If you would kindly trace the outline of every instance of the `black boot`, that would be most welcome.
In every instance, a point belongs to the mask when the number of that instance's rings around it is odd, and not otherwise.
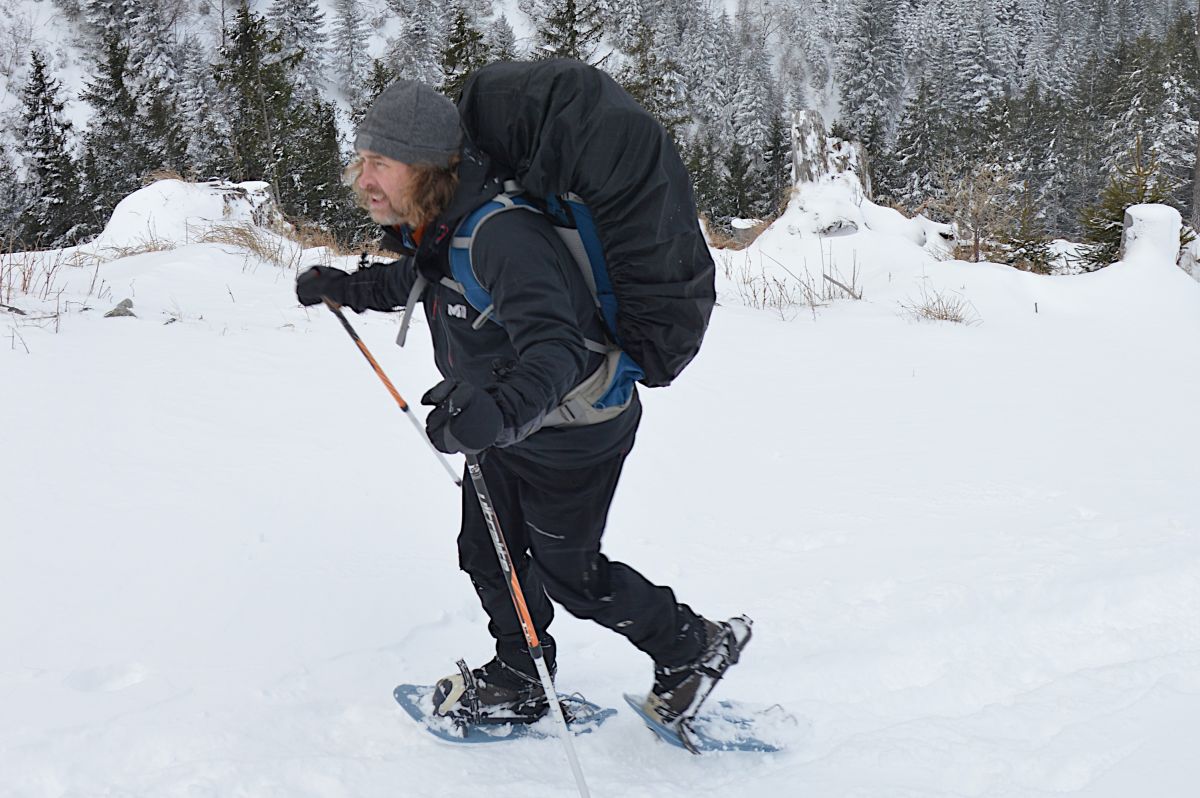
[[[448,676],[438,681],[433,694],[434,714],[468,725],[495,723],[532,723],[544,716],[548,710],[548,703],[540,679],[511,667],[496,657],[483,666],[469,671],[463,661],[457,662],[461,673]]]
[[[700,655],[689,663],[672,667],[656,665],[654,687],[643,703],[645,711],[665,726],[675,727],[694,716],[715,685],[730,667],[738,661],[741,652],[750,639],[752,622],[744,616],[736,616],[718,624],[704,618],[705,640]]]

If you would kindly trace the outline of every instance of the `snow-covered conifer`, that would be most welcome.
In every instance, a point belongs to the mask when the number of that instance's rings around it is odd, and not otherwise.
[[[432,0],[414,0],[415,10],[404,20],[400,35],[390,42],[388,53],[388,67],[397,78],[416,80],[434,87],[441,86],[443,75],[439,62],[441,51],[441,37],[437,25],[437,17]]]
[[[935,92],[927,79],[921,78],[915,93],[907,101],[900,120],[894,147],[884,156],[876,158],[872,171],[873,183],[876,195],[896,200],[911,208],[919,207],[934,196],[936,188],[932,175],[936,166],[951,157],[951,133],[945,108],[940,106]]]
[[[870,148],[878,148],[886,143],[893,118],[898,111],[903,73],[901,46],[895,23],[895,5],[884,0],[855,0],[843,39],[837,44],[837,72],[841,95],[841,121],[849,131]]]
[[[748,158],[756,165],[760,163],[769,146],[770,135],[769,122],[773,111],[770,107],[769,97],[773,88],[765,51],[758,47],[753,47],[745,53],[742,61],[736,69],[737,83],[732,99],[732,134],[734,139],[744,147]]]
[[[453,11],[445,46],[441,52],[440,63],[443,79],[440,89],[447,96],[457,101],[467,80],[474,71],[488,62],[488,54],[483,35],[475,25],[469,13],[462,3],[452,3]]]
[[[366,48],[368,30],[363,18],[363,11],[358,0],[334,0],[334,26],[330,54],[333,76],[336,84],[352,107],[357,103],[365,82],[370,61]]]
[[[589,62],[594,58],[603,30],[603,18],[595,0],[547,0],[545,17],[537,21],[535,58],[568,58]]]
[[[25,192],[32,200],[23,210],[17,222],[18,239],[28,246],[59,247],[70,243],[81,222],[78,205],[78,182],[76,165],[69,151],[69,138],[73,128],[63,114],[65,101],[61,95],[61,83],[49,73],[44,56],[36,49],[31,55],[30,74],[21,94],[22,114],[18,129],[17,154],[23,159]]]
[[[289,61],[283,56],[281,38],[270,31],[264,19],[256,14],[243,2],[236,13],[227,44],[220,49],[215,67],[216,80],[222,93],[222,104],[229,127],[229,177],[235,180],[267,180],[279,188],[282,167],[288,142],[288,117],[292,104],[292,86],[288,76]]]
[[[96,65],[94,75],[79,97],[95,109],[89,126],[83,138],[82,185],[89,208],[85,209],[94,224],[102,225],[117,202],[139,187],[142,173],[155,167],[144,141],[138,135],[131,135],[130,122],[137,112],[136,102],[129,90],[128,51],[113,31],[104,34],[104,48]]]
[[[26,205],[25,186],[18,182],[12,151],[4,137],[0,137],[0,230],[6,231],[0,234],[0,247],[9,252],[17,246],[13,239],[17,233],[17,221]]]
[[[655,39],[655,31],[643,22],[637,29],[633,49],[628,53],[629,60],[616,77],[628,92],[661,123],[678,143],[682,132],[681,128],[689,119],[687,108],[685,82],[669,45]]]
[[[718,26],[707,11],[703,11],[686,32],[679,54],[685,85],[690,114],[694,119],[710,121],[719,117],[724,113],[728,101],[723,92],[722,74],[728,65],[721,62],[721,44],[718,40]]]
[[[307,100],[315,99],[324,85],[328,45],[328,38],[325,29],[325,18],[317,0],[273,0],[267,15],[271,28],[279,36],[281,56],[291,64],[289,71],[298,97],[302,96]]]
[[[512,61],[519,60],[521,56],[517,48],[515,34],[505,15],[501,14],[487,28],[485,32],[485,41],[489,61]]]
[[[609,25],[609,39],[616,48],[630,54],[638,47],[642,29],[652,27],[645,14],[643,0],[613,0],[610,4]]]
[[[335,107],[322,99],[295,103],[289,122],[289,140],[281,176],[279,194],[283,210],[292,219],[314,222],[331,230],[345,223],[347,210],[353,207],[341,178],[343,160],[337,132]]]
[[[202,178],[225,176],[230,170],[229,147],[230,126],[225,112],[227,91],[218,86],[208,54],[197,37],[193,36],[185,40],[181,48],[180,83],[177,92],[178,101],[177,110],[186,146],[186,161],[189,174]]]
[[[1181,16],[1168,32],[1160,48],[1158,79],[1161,88],[1152,107],[1148,108],[1146,123],[1150,151],[1156,156],[1166,177],[1173,188],[1171,195],[1172,203],[1188,219],[1192,210],[1193,192],[1192,182],[1195,176],[1197,153],[1200,149],[1200,40],[1200,33],[1195,26],[1195,17],[1188,13]]]
[[[358,103],[352,106],[350,115],[352,124],[357,126],[377,97],[392,83],[397,79],[396,73],[383,61],[379,59],[372,59],[370,72],[367,77],[361,94]]]

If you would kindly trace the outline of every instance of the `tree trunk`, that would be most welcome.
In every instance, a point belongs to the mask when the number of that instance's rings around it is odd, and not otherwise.
[[[1191,225],[1194,230],[1200,231],[1200,125],[1198,123],[1196,149],[1196,155],[1194,167],[1191,218]],[[1195,37],[1194,41],[1198,60],[1200,60],[1200,0],[1198,0],[1195,21]]]

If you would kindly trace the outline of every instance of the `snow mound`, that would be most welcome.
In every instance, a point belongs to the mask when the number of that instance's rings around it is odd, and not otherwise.
[[[1126,208],[1122,241],[1123,261],[1148,265],[1174,266],[1178,257],[1180,232],[1182,223],[1180,213],[1174,208],[1159,204],[1139,204]]]
[[[781,220],[789,234],[803,238],[843,236],[865,231],[903,239],[937,257],[949,257],[954,241],[953,228],[949,225],[935,222],[922,215],[910,218],[893,208],[876,204],[866,197],[858,177],[850,172],[843,172],[816,182],[799,184]]]
[[[244,224],[266,225],[277,217],[277,211],[267,183],[259,181],[236,183],[223,182],[191,183],[175,179],[163,179],[143,188],[126,197],[117,204],[103,232],[91,244],[103,247],[130,247],[154,241],[180,245],[192,243],[207,230],[217,225]]]

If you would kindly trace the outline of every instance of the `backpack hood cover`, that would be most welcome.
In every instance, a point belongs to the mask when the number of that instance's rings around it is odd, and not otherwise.
[[[473,73],[458,105],[467,137],[500,167],[511,173],[528,193],[537,196],[577,193],[592,211],[604,250],[608,271],[619,299],[617,331],[621,346],[646,372],[642,382],[651,387],[669,384],[698,352],[715,300],[715,268],[699,224],[689,175],[667,131],[608,75],[576,60],[492,64]]]

